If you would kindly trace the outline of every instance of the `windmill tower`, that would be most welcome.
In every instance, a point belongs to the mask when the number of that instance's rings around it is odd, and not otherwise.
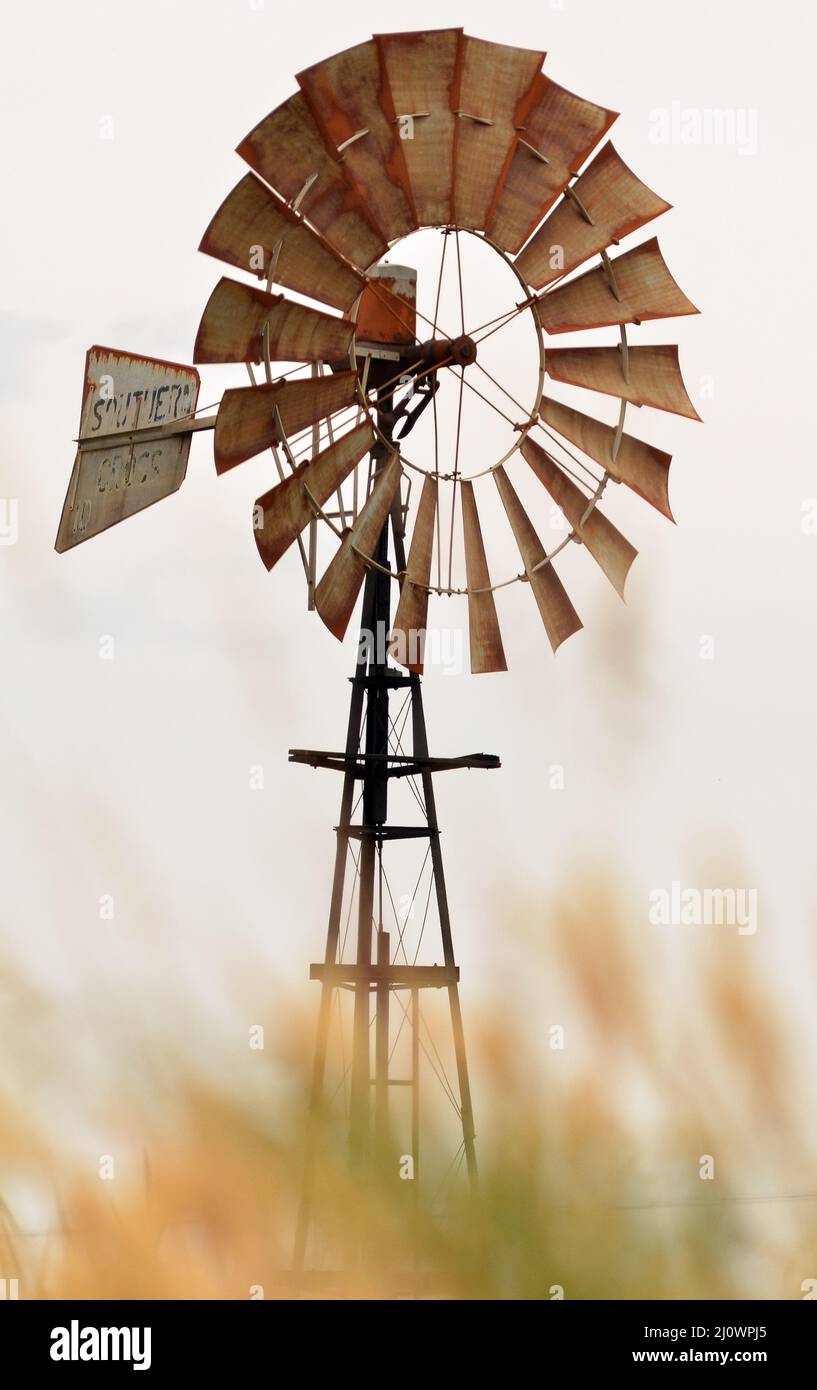
[[[64,550],[180,486],[193,430],[212,428],[219,475],[270,450],[277,480],[253,505],[253,536],[267,570],[297,547],[307,580],[308,607],[342,640],[364,595],[345,746],[340,751],[292,750],[291,760],[341,773],[341,810],[324,958],[310,970],[322,989],[310,1098],[312,1133],[295,1245],[296,1271],[306,1259],[334,1004],[343,994],[352,1004],[348,1143],[353,1162],[395,1162],[389,1119],[394,1085],[410,1093],[411,1158],[418,1173],[422,998],[427,989],[447,993],[456,1067],[455,1093],[464,1167],[476,1181],[475,1130],[433,781],[437,771],[498,767],[494,756],[430,757],[421,689],[431,597],[465,601],[472,673],[506,670],[495,592],[519,584],[530,589],[553,652],[582,625],[558,571],[560,553],[574,541],[584,547],[619,594],[637,552],[598,505],[621,484],[671,520],[668,491],[669,454],[624,429],[628,406],[646,406],[697,419],[681,378],[677,346],[631,344],[627,326],[697,312],[672,278],[654,237],[611,255],[610,250],[670,207],[635,176],[605,137],[617,114],[565,90],[544,74],[544,53],[491,43],[452,29],[376,36],[299,73],[297,91],[260,122],[237,147],[249,170],[221,204],[199,248],[237,271],[219,280],[204,310],[194,349],[195,364],[246,364],[250,384],[225,390],[216,415],[198,419],[196,370],[93,348],[89,354],[78,453],[56,545]],[[411,952],[384,913],[387,853],[412,841],[425,845],[440,934],[430,962]],[[534,391],[522,402],[488,370],[489,343],[523,317],[535,336]],[[465,303],[461,243],[473,237],[515,288],[509,303],[485,322]],[[463,408],[477,399],[505,418],[508,434],[500,457],[460,453]],[[412,268],[389,263],[399,242],[429,227],[442,235],[437,285],[417,285]],[[511,567],[496,561],[496,526],[483,528],[485,497],[497,503],[517,555]],[[546,502],[564,517],[564,538],[546,551],[533,510]],[[611,398],[616,417],[606,421],[571,404],[569,387]],[[447,257],[458,288],[458,323],[444,326],[439,307]],[[409,786],[420,812],[412,824],[394,817],[393,797]],[[408,1073],[394,1074],[395,1034],[406,1026],[411,1043]],[[446,397],[454,402],[455,434],[444,445],[437,420]],[[343,921],[351,860],[358,889],[353,927]],[[593,334],[566,347],[545,347],[553,336]]]

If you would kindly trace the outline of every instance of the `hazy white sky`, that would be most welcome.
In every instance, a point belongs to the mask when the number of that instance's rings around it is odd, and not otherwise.
[[[130,982],[158,969],[166,994],[197,995],[219,1009],[221,971],[262,951],[290,986],[306,992],[306,963],[322,952],[340,779],[287,765],[288,747],[341,745],[354,639],[340,648],[306,607],[296,561],[266,576],[248,531],[248,505],[269,482],[269,460],[259,459],[216,481],[209,436],[194,439],[186,485],[177,496],[62,558],[51,549],[73,457],[85,348],[99,342],[185,362],[219,266],[195,250],[212,213],[243,170],[233,147],[258,120],[293,91],[296,71],[369,35],[360,10],[316,0],[302,7],[238,0],[44,3],[8,14],[0,124],[3,169],[0,495],[19,502],[19,543],[0,548],[3,926],[46,976],[70,983],[87,971],[124,999]],[[806,3],[580,1],[416,4],[409,13],[384,11],[380,29],[464,24],[471,35],[547,50],[546,72],[571,89],[621,112],[612,137],[630,167],[675,206],[656,226],[669,266],[702,315],[645,327],[637,342],[680,342],[685,377],[704,426],[645,411],[634,430],[673,452],[673,528],[643,506],[627,511],[628,532],[640,550],[625,608],[583,556],[570,556],[585,631],[551,656],[529,594],[516,587],[500,604],[511,671],[482,679],[429,674],[426,697],[432,752],[497,751],[502,772],[451,775],[438,790],[463,991],[495,1000],[494,960],[514,941],[508,899],[542,913],[567,872],[603,860],[621,867],[626,908],[643,927],[644,967],[684,942],[684,928],[661,934],[647,923],[648,891],[673,882],[757,886],[760,929],[736,948],[768,953],[772,972],[795,996],[813,949],[815,622],[817,536],[802,527],[804,504],[817,495],[813,441],[814,313],[811,170],[814,15]],[[734,143],[674,143],[671,113],[718,110],[735,113]],[[204,371],[201,402],[216,401],[230,372]],[[99,923],[100,895],[115,895],[116,930]],[[657,109],[668,113],[670,142],[655,142]],[[565,767],[565,790],[549,790],[551,765]],[[264,765],[265,791],[250,791],[249,770]],[[101,636],[115,638],[115,660],[99,660]],[[99,139],[102,118],[112,117],[114,139]],[[713,638],[714,659],[701,659],[701,638]]]

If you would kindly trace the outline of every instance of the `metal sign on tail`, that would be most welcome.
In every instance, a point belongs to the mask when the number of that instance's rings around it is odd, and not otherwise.
[[[195,420],[200,381],[196,368],[94,345],[87,353],[77,453],[59,525],[55,548],[61,553],[177,491],[184,479],[193,430],[212,427],[212,419]]]

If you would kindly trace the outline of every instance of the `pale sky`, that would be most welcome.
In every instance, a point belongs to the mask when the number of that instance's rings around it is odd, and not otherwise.
[[[359,10],[317,0],[305,7],[235,0],[43,3],[7,15],[0,135],[5,189],[2,246],[1,496],[18,500],[19,542],[1,547],[3,788],[3,929],[44,980],[64,988],[86,979],[103,984],[112,1010],[137,982],[155,980],[164,1000],[195,998],[219,1013],[222,976],[264,958],[292,991],[308,992],[307,965],[322,954],[341,780],[287,764],[288,747],[341,747],[355,637],[340,647],[307,607],[297,557],[266,575],[247,527],[250,502],[273,481],[268,457],[216,480],[210,435],[194,438],[186,484],[176,496],[62,557],[52,547],[73,458],[85,350],[94,342],[188,362],[202,308],[222,268],[195,250],[211,215],[244,170],[233,148],[259,119],[293,92],[296,71],[369,35]],[[464,997],[499,1005],[496,960],[523,950],[512,938],[515,903],[541,916],[567,876],[601,862],[619,868],[626,909],[643,929],[644,970],[685,943],[683,927],[662,934],[646,920],[651,889],[682,883],[759,889],[759,930],[738,949],[759,952],[771,984],[805,1012],[814,953],[814,743],[817,535],[802,524],[814,497],[812,197],[802,175],[812,167],[813,8],[799,4],[565,0],[564,4],[418,2],[408,14],[384,12],[380,29],[462,24],[476,37],[547,50],[546,72],[572,90],[622,113],[611,134],[624,160],[674,208],[631,243],[657,232],[671,271],[702,314],[635,329],[631,342],[680,342],[684,376],[704,425],[644,410],[630,428],[674,454],[671,487],[676,528],[640,505],[620,513],[639,552],[624,607],[585,555],[570,555],[569,574],[586,628],[552,657],[530,595],[518,586],[499,602],[510,672],[487,677],[428,675],[426,709],[432,753],[498,752],[502,771],[441,776],[437,790]],[[719,144],[655,142],[656,111],[734,112],[736,141]],[[200,403],[216,402],[238,369],[205,369]],[[101,895],[116,899],[116,932],[99,922]],[[265,790],[250,791],[250,767],[264,765]],[[552,765],[564,767],[565,790],[549,789]],[[100,660],[100,637],[114,637],[115,659]],[[113,140],[99,138],[103,118],[113,118]]]

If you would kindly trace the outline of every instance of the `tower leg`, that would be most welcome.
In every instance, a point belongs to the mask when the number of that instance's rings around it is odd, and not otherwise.
[[[349,846],[349,834],[356,782],[352,764],[360,744],[365,692],[366,654],[361,643],[358,649],[356,675],[353,680],[345,749],[347,761],[343,785],[324,962],[328,966],[336,964]],[[294,1244],[293,1271],[298,1275],[303,1269],[313,1198],[318,1145],[323,1118],[323,1092],[334,988],[327,978],[322,984],[306,1126],[304,1168]],[[374,616],[374,572],[369,572],[364,591],[362,626],[372,623]]]
[[[476,1188],[478,1181],[473,1111],[458,985],[455,981],[448,985],[449,1002],[456,1061],[464,1146],[468,1175],[472,1188]],[[430,848],[445,966],[453,967],[455,963],[448,902],[431,770],[426,765],[422,771],[423,794],[430,835]],[[414,756],[427,762],[429,755],[420,677],[412,675],[412,716]]]
[[[363,1163],[368,1155],[370,1132],[370,1023],[371,993],[368,980],[362,979],[355,984],[350,1120],[350,1156],[353,1163]],[[356,964],[364,971],[372,962],[372,929],[374,894],[375,840],[369,835],[362,839],[359,864],[359,902]]]
[[[389,1119],[388,1093],[389,1089],[390,1001],[390,985],[385,982],[379,982],[376,987],[375,1094],[375,1143],[378,1165],[384,1169],[388,1159]],[[382,929],[382,923],[377,931],[377,965],[386,968],[390,963],[390,934]]]
[[[350,1149],[353,1162],[363,1162],[370,1156],[371,1128],[370,1064],[371,988],[365,973],[372,964],[375,888],[375,872],[379,847],[379,833],[387,818],[387,759],[389,748],[388,666],[383,646],[389,626],[390,580],[382,571],[368,569],[367,582],[371,581],[372,600],[370,625],[367,632],[364,619],[360,648],[370,642],[365,727],[365,750],[375,761],[367,763],[363,783],[358,912],[357,961],[361,976],[355,986],[355,998],[351,1098]],[[388,567],[388,521],[383,527],[374,559],[380,564]],[[373,453],[378,469],[385,461],[385,449],[380,445]]]

